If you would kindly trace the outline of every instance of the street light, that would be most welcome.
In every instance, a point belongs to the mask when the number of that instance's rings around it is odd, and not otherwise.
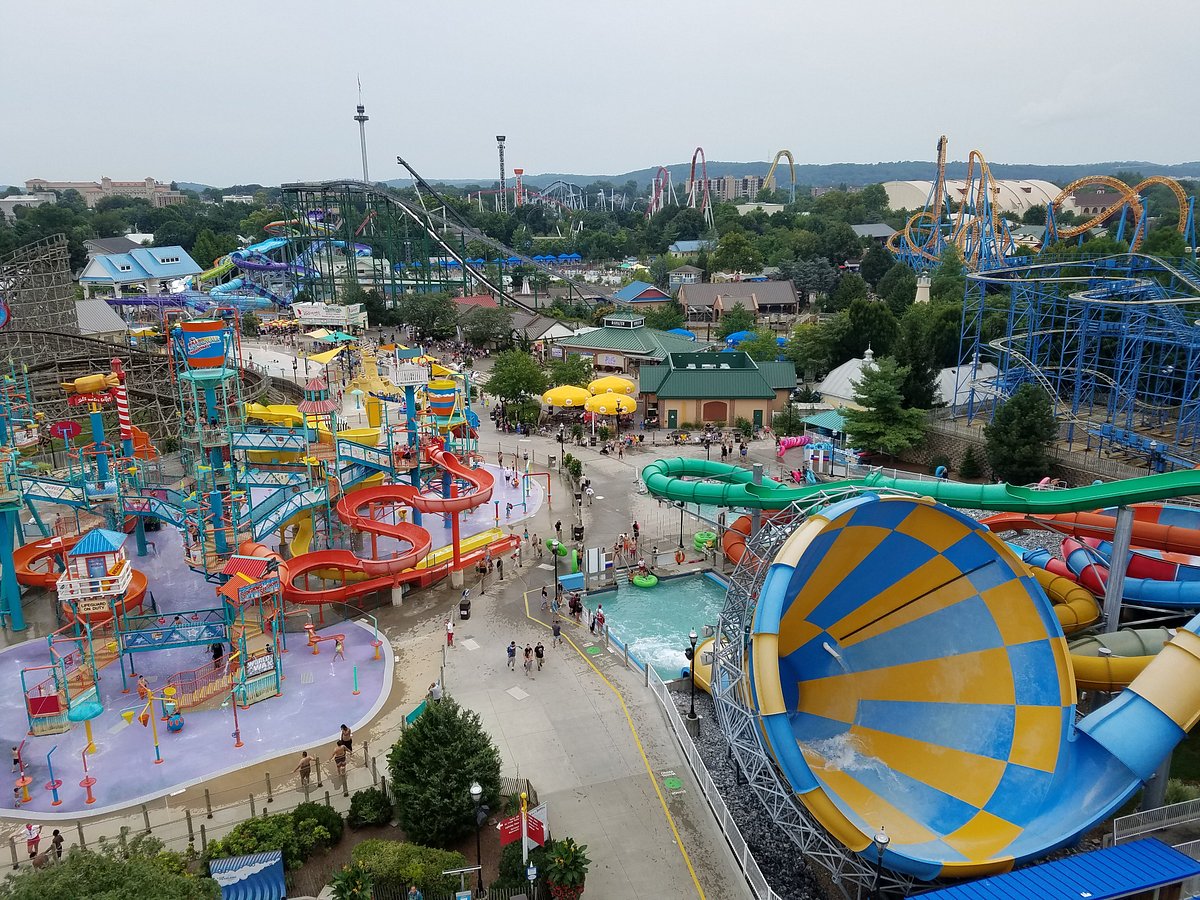
[[[679,547],[681,551],[684,547],[683,539],[684,533],[684,519],[685,505],[682,500],[679,502],[680,514],[680,522]]]
[[[559,588],[559,551],[562,545],[558,539],[552,539],[551,544],[551,548],[554,559],[555,592],[556,598]]]
[[[298,385],[298,359],[293,356],[292,365],[294,376],[294,380]]]
[[[884,826],[880,826],[879,831],[873,836],[873,842],[877,852],[876,870],[871,893],[872,900],[879,900],[879,884],[882,872],[882,867],[884,853],[890,843],[890,838],[887,834]]]
[[[696,650],[698,635],[693,627],[688,636],[690,644],[689,657],[690,691],[690,707],[688,717],[691,722],[695,723],[697,719],[695,708],[695,682]]]
[[[483,793],[483,787],[476,781],[472,781],[469,790],[476,812],[476,833],[478,876],[478,896],[482,897],[484,893],[482,870],[481,845],[481,831],[482,819],[486,817],[481,804]]]
[[[565,428],[560,426],[557,438],[560,444],[559,467],[561,470],[563,463],[563,458],[565,454]]]
[[[704,440],[704,446],[706,453],[706,461],[709,461],[711,459],[710,454],[711,441],[707,436]]]

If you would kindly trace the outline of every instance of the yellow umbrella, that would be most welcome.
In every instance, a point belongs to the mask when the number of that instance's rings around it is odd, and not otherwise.
[[[546,391],[542,396],[542,403],[548,406],[572,408],[584,406],[591,396],[586,389],[570,385],[561,385]]]
[[[636,393],[636,386],[631,380],[613,375],[615,376],[606,376],[593,381],[588,386],[588,390],[594,395],[613,393],[628,395]]]
[[[591,397],[586,401],[584,408],[589,412],[602,415],[626,414],[631,413],[636,409],[636,401],[632,398],[618,393],[607,393]]]

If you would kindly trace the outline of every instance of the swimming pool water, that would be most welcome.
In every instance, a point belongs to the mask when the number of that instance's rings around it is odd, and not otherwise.
[[[681,669],[688,665],[684,651],[688,645],[688,632],[694,628],[700,635],[705,624],[715,625],[725,600],[726,588],[704,573],[661,580],[654,588],[644,589],[622,584],[617,590],[592,594],[590,605],[602,604],[609,629],[613,635],[629,645],[630,652],[653,666],[664,680],[679,677]]]

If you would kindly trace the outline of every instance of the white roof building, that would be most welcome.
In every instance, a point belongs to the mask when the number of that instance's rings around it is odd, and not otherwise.
[[[1050,182],[1042,180],[1020,180],[1009,179],[995,181],[1000,191],[993,200],[998,211],[1019,216],[1031,207],[1038,205],[1047,206],[1060,192],[1060,188]],[[890,181],[883,184],[890,208],[916,210],[923,208],[933,192],[933,183],[929,181]],[[959,204],[963,201],[967,182],[956,179],[947,179],[946,186],[949,198]],[[1069,197],[1063,202],[1062,210],[1074,211],[1074,199]]]

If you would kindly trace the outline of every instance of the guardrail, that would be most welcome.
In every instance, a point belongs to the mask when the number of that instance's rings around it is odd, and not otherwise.
[[[1114,819],[1112,832],[1110,840],[1112,844],[1117,844],[1177,825],[1200,819],[1200,799],[1196,799],[1139,812]]]

